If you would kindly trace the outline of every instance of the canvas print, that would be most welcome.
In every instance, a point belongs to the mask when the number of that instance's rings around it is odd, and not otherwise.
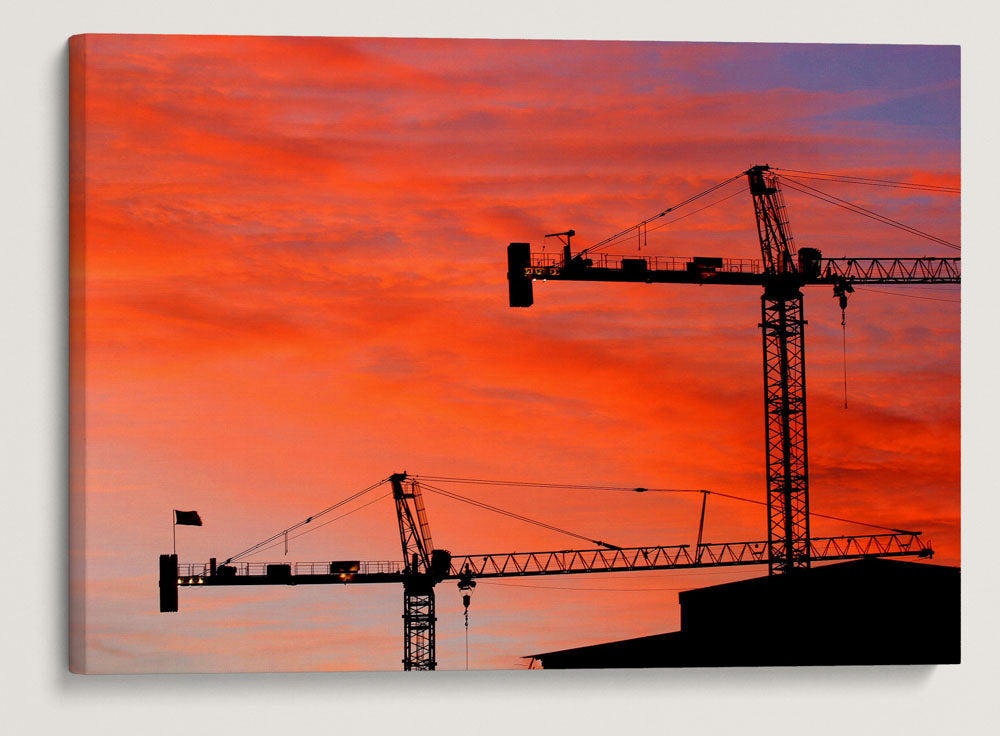
[[[953,46],[83,35],[70,39],[71,671],[84,673],[426,670],[954,663],[960,662],[960,48]]]

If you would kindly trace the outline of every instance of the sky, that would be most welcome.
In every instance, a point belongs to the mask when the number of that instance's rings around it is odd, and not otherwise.
[[[172,509],[198,509],[205,526],[176,529],[181,563],[227,557],[394,473],[571,484],[700,489],[764,500],[764,437],[759,288],[536,282],[533,308],[507,306],[506,244],[515,240],[555,250],[544,234],[575,228],[574,247],[586,247],[755,165],[960,187],[959,50],[949,46],[900,46],[228,37],[86,36],[71,46],[72,124],[73,500],[77,506],[72,593],[84,607],[71,632],[91,673],[400,669],[402,589],[394,585],[180,589],[180,613],[158,613],[156,557],[171,550]],[[955,286],[859,287],[848,306],[846,333],[828,287],[810,287],[805,295],[811,509],[815,512],[925,533],[939,564],[960,565],[959,288]],[[753,568],[482,580],[470,607],[469,662],[472,669],[524,668],[524,655],[678,629],[677,591],[766,573]],[[695,543],[700,494],[648,494],[449,485],[464,495],[618,546]],[[617,254],[760,258],[751,199],[741,179],[708,200],[719,204],[649,233],[647,243],[621,242]],[[794,241],[832,256],[956,256],[959,252],[785,190]],[[252,560],[400,559],[395,510],[383,487],[350,506],[354,513]],[[585,543],[424,492],[434,543],[457,554],[578,548]],[[954,243],[960,243],[957,195],[811,181],[819,188]],[[705,541],[759,540],[767,536],[763,506],[709,496]],[[460,592],[445,582],[437,587],[439,669],[465,668],[465,641]],[[879,531],[816,517],[814,536]],[[844,334],[849,408],[844,408]]]

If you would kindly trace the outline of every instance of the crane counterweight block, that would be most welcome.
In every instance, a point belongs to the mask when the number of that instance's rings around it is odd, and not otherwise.
[[[430,573],[435,582],[440,582],[448,576],[450,571],[452,556],[449,551],[440,549],[433,549],[431,557],[431,566]]]
[[[509,303],[511,307],[530,307],[533,303],[533,291],[532,280],[527,271],[531,264],[530,243],[511,242],[507,248],[508,263]]]
[[[821,274],[821,267],[822,253],[819,249],[808,247],[801,247],[797,251],[799,273],[805,278],[814,280],[820,278]]]
[[[178,612],[178,558],[176,554],[161,554],[159,558],[159,592],[160,612]]]

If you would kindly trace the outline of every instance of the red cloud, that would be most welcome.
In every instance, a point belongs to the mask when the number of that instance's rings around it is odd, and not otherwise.
[[[192,37],[88,37],[85,134],[72,154],[87,163],[73,200],[86,235],[75,244],[84,268],[73,275],[84,296],[85,341],[73,346],[84,361],[86,463],[88,647],[99,671],[397,668],[399,591],[344,591],[333,645],[316,655],[315,630],[329,624],[312,597],[235,594],[196,604],[197,591],[185,591],[178,617],[155,617],[154,555],[170,550],[167,511],[198,507],[207,525],[178,534],[182,560],[228,555],[395,471],[475,477],[711,490],[761,501],[764,494],[759,291],[752,288],[536,283],[532,310],[507,308],[504,245],[517,239],[554,249],[543,233],[574,227],[584,247],[759,162],[920,183],[958,185],[958,146],[903,137],[889,124],[841,121],[842,112],[907,92],[768,90],[699,92],[668,78],[646,87],[635,82],[644,65],[628,44]],[[806,295],[813,508],[820,513],[927,532],[946,565],[959,559],[959,305],[859,291],[848,306],[849,410],[842,410],[840,310],[824,289]],[[517,654],[671,629],[675,591],[635,592],[634,618],[608,635],[602,617],[620,619],[621,597],[576,591],[548,594],[484,585],[482,666],[514,666]],[[468,495],[616,544],[694,543],[699,496],[471,489]],[[642,253],[759,258],[752,206],[741,179],[719,194],[731,200],[647,234]],[[953,254],[786,191],[795,240],[835,255]],[[499,519],[427,493],[435,542],[458,553],[570,548],[581,541]],[[400,555],[391,502],[386,499],[292,543],[290,558],[394,559]],[[958,201],[921,192],[871,189],[849,197],[941,237],[958,241]],[[714,542],[762,537],[762,506],[711,495],[705,535]],[[773,52],[744,46],[656,46],[676,65],[703,68],[720,59]],[[457,662],[451,616],[459,616],[457,598],[442,604],[441,647]],[[546,617],[585,609],[576,634],[553,632]],[[821,534],[865,529],[817,518]],[[708,572],[681,578],[690,587],[722,580]],[[957,300],[956,290],[910,294]],[[184,636],[199,625],[220,638]],[[641,243],[627,239],[618,251],[635,253]]]

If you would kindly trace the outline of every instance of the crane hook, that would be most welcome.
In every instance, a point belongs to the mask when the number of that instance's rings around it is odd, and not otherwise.
[[[471,600],[471,595],[477,584],[473,577],[473,571],[468,561],[458,576],[458,589],[463,592],[462,599],[464,610],[465,640],[466,656],[466,671],[469,667],[469,650],[468,643],[469,615],[468,611]]]
[[[844,408],[848,409],[847,390],[847,367],[846,344],[846,309],[848,301],[848,294],[855,292],[850,283],[845,279],[842,278],[834,284],[833,296],[839,299],[839,304],[842,311],[842,319],[841,323],[842,327],[843,363],[844,393]]]
[[[846,326],[846,309],[848,302],[848,295],[854,292],[852,285],[845,279],[842,279],[833,285],[833,296],[839,299],[839,305],[842,311],[842,326]]]

